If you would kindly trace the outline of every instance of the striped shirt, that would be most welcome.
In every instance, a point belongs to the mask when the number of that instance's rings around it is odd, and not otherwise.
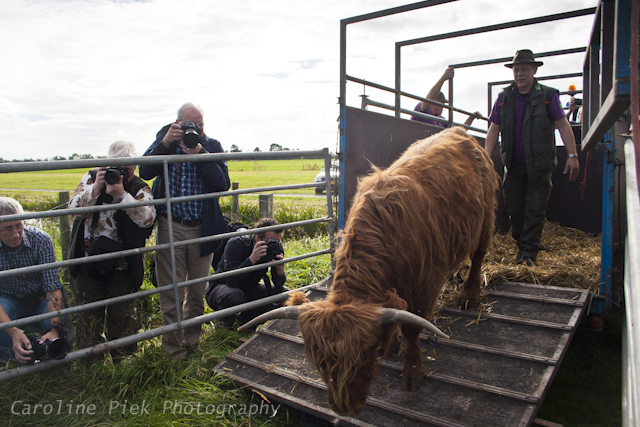
[[[185,163],[175,163],[169,164],[169,186],[171,198],[178,197],[203,194],[203,184],[201,179],[197,173],[195,164],[190,162]],[[172,203],[172,216],[186,220],[202,219],[203,200],[196,200],[194,201],[176,203]],[[166,205],[158,206],[160,214],[166,214]],[[178,145],[177,154],[186,154]]]
[[[19,268],[40,265],[56,261],[51,237],[43,231],[35,227],[26,225],[24,229],[22,242],[16,251],[11,250],[0,242],[0,271],[4,271]],[[3,278],[0,279],[0,295],[8,295],[20,298],[39,292],[45,293],[62,288],[59,276],[59,272],[56,268],[39,272]]]

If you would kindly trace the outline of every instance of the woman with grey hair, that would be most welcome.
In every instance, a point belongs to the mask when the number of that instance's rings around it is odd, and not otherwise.
[[[129,249],[144,247],[146,239],[151,233],[155,218],[155,208],[149,205],[120,209],[116,205],[153,200],[149,186],[135,174],[136,165],[96,168],[86,173],[78,185],[69,204],[70,208],[93,206],[103,204],[116,206],[111,210],[75,215],[69,252],[72,259]],[[142,254],[84,264],[70,268],[72,289],[76,305],[84,304],[137,292],[142,283],[144,271]],[[102,337],[112,340],[137,333],[137,323],[135,319],[135,300],[130,300],[78,313],[76,326],[78,347],[82,348],[102,343]],[[138,157],[135,145],[128,141],[116,141],[108,148],[108,158]],[[111,353],[114,358],[135,352],[137,345],[133,344]]]

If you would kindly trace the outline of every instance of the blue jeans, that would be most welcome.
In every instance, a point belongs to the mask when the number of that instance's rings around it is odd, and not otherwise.
[[[0,295],[0,304],[10,319],[15,320],[31,316],[48,313],[47,299],[43,300],[36,309],[30,310],[26,310],[14,297],[6,295]],[[12,348],[13,344],[12,340],[6,330],[0,330],[0,361],[5,361],[15,357],[14,352]],[[20,328],[29,332],[38,330],[41,335],[50,325],[50,318],[36,323],[25,325]]]

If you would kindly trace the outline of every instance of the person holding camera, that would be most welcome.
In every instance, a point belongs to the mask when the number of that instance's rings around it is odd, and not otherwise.
[[[278,293],[290,290],[284,286],[286,277],[283,264],[271,267],[271,280],[267,274],[268,267],[243,274],[231,276],[221,280],[213,280],[209,283],[206,295],[209,306],[215,310],[220,310],[263,298]],[[264,218],[257,221],[255,234],[236,237],[229,240],[226,246],[216,273],[231,271],[284,258],[284,249],[281,243],[284,230],[270,231],[260,231],[260,228],[279,225],[277,220],[270,218]],[[272,309],[270,304],[238,314],[239,324],[243,324]],[[223,318],[224,327],[232,329],[236,318],[236,314]]]
[[[153,199],[149,186],[135,174],[136,165],[92,169],[86,173],[78,185],[69,203],[70,208],[85,207],[99,205],[113,205],[115,209],[75,215],[70,242],[69,258],[77,258],[143,247],[152,230],[156,215],[154,206],[142,206],[119,209],[117,205],[139,201],[149,201]],[[83,264],[70,267],[72,289],[76,305],[84,304],[137,292],[143,281],[144,270],[142,253],[129,256]],[[138,328],[135,316],[135,300],[129,300],[77,313],[76,330],[78,346],[82,348],[102,343],[104,335],[109,341],[136,333]],[[108,158],[138,157],[134,143],[127,141],[116,141],[109,147]],[[138,348],[135,343],[111,352],[114,358],[131,354]]]
[[[35,273],[29,273],[0,279],[0,323],[6,323],[11,321],[41,314],[55,312],[63,308],[63,286],[60,281],[58,268]],[[51,263],[56,261],[52,239],[47,233],[33,226],[25,226],[22,220],[0,222],[0,271]],[[47,347],[50,342],[65,341],[62,320],[59,316],[49,319],[43,320],[33,325],[26,325],[24,329],[36,328],[42,335],[37,339],[29,339],[22,328],[14,327],[0,330],[0,361],[5,362],[12,358],[20,363],[28,363],[41,355],[35,353],[36,347],[43,346]],[[23,208],[15,199],[0,196],[0,216],[23,214]],[[59,353],[63,358],[66,354],[66,342],[63,343],[64,354]]]
[[[231,187],[226,161],[168,163],[168,183],[164,179],[163,165],[160,163],[140,166],[140,176],[148,180],[156,178],[153,185],[153,195],[157,198],[165,198],[165,187],[172,197],[189,196],[226,191]],[[185,103],[178,111],[176,122],[163,127],[156,136],[155,141],[147,150],[143,156],[182,155],[193,155],[224,152],[220,142],[207,136],[204,132],[203,109],[192,103]],[[225,233],[226,223],[216,197],[171,204],[172,236],[174,243]],[[220,241],[210,241],[174,247],[177,282],[204,278],[209,275],[213,253],[220,245]],[[169,359],[186,359],[186,350],[197,348],[201,330],[201,324],[163,335],[162,341]],[[204,302],[203,297],[206,283],[202,282],[178,289],[182,319],[190,319],[204,314]],[[171,285],[173,281],[171,251],[167,249],[156,251],[156,276],[158,287]],[[174,290],[158,294],[165,325],[176,323],[178,310]],[[169,223],[166,204],[157,205],[158,221],[157,245],[169,243]]]

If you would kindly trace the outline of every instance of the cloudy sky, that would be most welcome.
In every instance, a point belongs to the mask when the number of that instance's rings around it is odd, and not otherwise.
[[[131,139],[142,154],[162,126],[174,120],[178,106],[190,100],[204,108],[206,134],[219,140],[227,151],[234,144],[244,151],[267,150],[274,143],[292,149],[336,148],[339,84],[339,23],[342,19],[410,3],[398,0],[144,0],[0,0],[0,55],[3,61],[0,70],[0,155],[3,159],[42,158],[79,154],[106,155],[108,146],[117,139]],[[596,6],[597,0],[464,0],[348,26],[347,74],[388,86],[394,86],[394,42]],[[402,48],[402,90],[424,96],[449,64],[510,56],[523,47],[539,52],[586,46],[594,17],[585,17]],[[501,64],[456,70],[455,97],[457,107],[487,114],[486,82],[511,79],[510,71]],[[538,76],[577,72],[582,70],[583,54],[546,58]],[[363,87],[349,83],[347,101],[357,107]],[[581,79],[565,79],[549,83],[563,91],[572,83],[581,89]],[[375,101],[393,103],[390,95],[366,89]],[[403,108],[413,109],[415,101],[403,100]]]

